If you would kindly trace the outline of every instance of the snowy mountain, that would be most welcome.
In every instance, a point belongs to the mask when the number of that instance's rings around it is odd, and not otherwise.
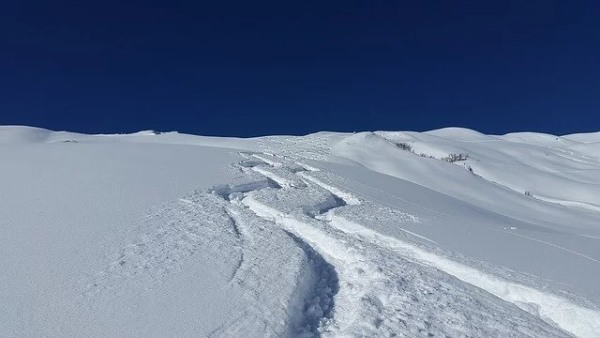
[[[88,135],[17,126],[0,126],[0,337],[40,336],[172,336],[251,337],[310,336],[557,337],[600,337],[600,133],[559,136],[535,133],[518,133],[494,136],[454,127],[422,133],[412,132],[317,133],[305,136],[274,136],[246,139],[208,137],[148,131],[124,135]]]

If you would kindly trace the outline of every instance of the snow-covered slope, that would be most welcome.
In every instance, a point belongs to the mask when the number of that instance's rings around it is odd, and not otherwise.
[[[250,139],[220,138],[148,131],[124,135],[87,135],[8,125],[0,130],[0,336],[422,336],[574,336],[600,338],[600,133],[560,136],[532,133],[491,136],[455,127],[428,132],[318,133],[305,136],[273,136]]]

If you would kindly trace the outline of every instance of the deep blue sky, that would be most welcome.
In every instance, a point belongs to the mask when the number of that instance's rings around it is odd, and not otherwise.
[[[489,133],[529,130],[558,134],[600,130],[600,1],[417,1],[326,1],[127,1],[18,1],[5,1],[0,7],[0,124],[20,124],[83,132],[129,132],[143,129],[174,130],[199,134],[248,136],[270,134],[300,134],[321,130],[425,130],[448,126],[463,126]]]

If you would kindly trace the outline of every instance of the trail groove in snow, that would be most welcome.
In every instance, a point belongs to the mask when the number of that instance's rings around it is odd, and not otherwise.
[[[426,251],[418,247],[388,236],[381,235],[369,228],[336,215],[335,210],[328,214],[327,220],[334,226],[346,232],[357,233],[369,238],[378,245],[402,250],[406,256],[408,250],[409,255],[438,269],[454,276],[461,280],[487,291],[528,311],[551,323],[557,324],[562,328],[578,336],[587,337],[592,337],[600,334],[600,312],[577,305],[561,297],[536,290],[530,287],[511,282],[498,277],[489,275],[483,272]],[[351,195],[337,188],[331,188],[326,186],[327,190],[346,196]],[[532,305],[535,311],[531,311]]]
[[[520,234],[514,233],[510,233],[511,235],[520,237],[525,238],[529,240],[545,244],[554,247],[558,249],[580,257],[582,257],[592,262],[600,264],[600,261],[589,256],[573,250],[568,249],[558,245],[545,241]]]
[[[334,214],[337,208],[352,208],[343,200],[353,196],[336,187],[306,179],[307,187],[284,184],[280,188],[249,191],[240,196],[240,201],[261,218],[274,222],[323,255],[335,269],[340,281],[340,289],[336,296],[336,305],[331,320],[323,321],[319,331],[324,335],[385,335],[444,334],[455,335],[468,333],[478,335],[501,335],[509,332],[540,336],[564,336],[564,334],[527,313],[467,284],[462,284],[437,268],[433,270],[405,259],[406,252],[397,252],[372,241],[363,241],[361,237],[331,228],[328,221],[320,218],[323,213]],[[466,319],[454,321],[444,316],[451,316],[446,310],[459,307],[471,318],[468,324]],[[435,288],[426,294],[437,294],[433,301],[417,297],[419,288]],[[440,288],[434,286],[447,279],[447,286]],[[408,278],[406,272],[417,274],[420,278]],[[433,324],[430,316],[438,317],[438,323]],[[275,165],[278,170],[286,170],[284,165]],[[319,193],[317,189],[323,189],[324,193]],[[406,297],[412,295],[409,302]],[[350,199],[355,204],[357,199]],[[325,201],[333,199],[333,203]]]
[[[251,306],[212,332],[211,336],[222,337],[243,334],[255,336],[438,336],[515,336],[563,337],[568,335],[563,330],[581,337],[595,337],[600,330],[599,312],[574,304],[563,298],[494,276],[438,255],[399,239],[380,234],[360,222],[357,213],[368,214],[382,213],[384,218],[407,222],[420,222],[418,218],[402,211],[379,207],[339,187],[339,179],[327,172],[308,170],[286,159],[277,162],[277,155],[244,155],[245,159],[236,166],[240,174],[229,183],[217,185],[205,192],[196,192],[158,211],[150,231],[139,243],[127,245],[113,262],[90,283],[88,295],[100,297],[126,283],[132,275],[144,276],[150,287],[178,268],[202,246],[204,255],[227,255],[237,262],[229,273],[229,287],[239,289]],[[409,236],[433,243],[430,239],[402,229]]]
[[[533,314],[551,323],[555,323],[565,330],[577,336],[584,337],[596,337],[600,331],[600,315],[597,311],[574,304],[564,298],[537,290],[527,286],[514,283],[447,259],[421,249],[413,245],[398,240],[398,239],[378,234],[360,225],[334,215],[329,221],[333,226],[349,233],[360,234],[380,245],[391,248],[417,260],[452,275],[465,282],[480,288]]]
[[[301,238],[283,229],[283,232],[301,249],[306,260],[305,267],[301,275],[297,275],[296,299],[293,304],[289,304],[289,325],[287,333],[292,336],[303,336],[310,337],[319,335],[319,328],[331,318],[334,302],[334,296],[339,289],[337,273],[333,267],[315,250]],[[285,187],[296,187],[285,183],[282,179],[278,179],[279,183],[265,186],[256,184],[243,184],[244,188],[233,184],[216,186],[208,191],[218,196],[229,203],[228,215],[232,218],[234,224],[238,225],[241,234],[245,233],[244,229],[251,225],[243,223],[251,223],[253,227],[257,224],[273,224],[277,230],[281,229],[269,220],[258,217],[248,209],[239,209],[243,206],[242,201],[248,192],[263,190],[282,189],[279,182]],[[254,312],[236,319],[233,324],[241,330],[244,323],[256,319]],[[345,202],[334,199],[332,203],[328,203],[316,209],[315,214],[326,211]],[[245,235],[243,237],[255,242],[250,245],[256,246],[266,241],[272,242],[273,238],[262,237],[258,238]],[[221,328],[214,335],[225,335],[238,331],[234,330]],[[250,168],[254,166],[263,166],[264,163],[249,163],[244,160],[243,168]],[[245,285],[246,280],[235,273],[234,278],[239,280],[240,285]],[[243,270],[244,260],[240,265],[237,270]],[[273,177],[271,174],[268,178],[270,183]],[[260,181],[260,178],[255,177],[252,179]]]
[[[334,267],[330,264],[316,251],[307,243],[297,236],[290,232],[286,232],[304,252],[310,261],[314,276],[311,277],[312,285],[306,293],[302,317],[298,331],[299,335],[319,335],[319,328],[327,324],[327,320],[331,319],[334,306],[334,297],[337,293],[339,289],[339,283],[337,274]]]

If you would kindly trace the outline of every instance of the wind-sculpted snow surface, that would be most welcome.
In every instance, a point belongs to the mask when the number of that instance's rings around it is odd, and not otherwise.
[[[120,290],[128,289],[126,284],[136,282],[140,288],[156,288],[187,261],[198,254],[199,249],[203,260],[224,259],[236,261],[231,270],[219,272],[227,276],[228,282],[224,287],[244,297],[242,310],[208,335],[215,337],[226,337],[247,335],[268,337],[314,335],[321,319],[327,317],[333,307],[333,295],[337,290],[337,277],[332,267],[299,238],[261,218],[239,204],[240,193],[269,188],[268,181],[261,177],[253,177],[250,172],[247,179],[238,178],[236,183],[217,186],[206,192],[197,192],[161,208],[144,220],[146,227],[155,229],[144,236],[140,242],[126,245],[108,267],[96,275],[83,296],[94,306],[101,306],[105,302],[119,296]]]
[[[253,139],[212,138],[174,133],[141,132],[129,135],[86,135],[23,127],[0,127],[0,141],[0,214],[0,336],[117,336],[146,337],[175,336],[244,337],[418,337],[600,337],[600,210],[598,133],[560,137],[531,133],[491,136],[456,128],[428,132],[320,133],[304,136],[272,136]]]
[[[323,182],[323,177],[317,185],[307,180],[306,186],[287,186],[250,191],[236,198],[257,215],[278,225],[293,234],[325,258],[333,268],[339,279],[339,289],[335,294],[335,305],[331,318],[321,309],[325,319],[320,322],[319,333],[323,335],[379,336],[448,335],[499,336],[513,334],[535,336],[567,336],[564,332],[549,325],[540,319],[469,284],[462,283],[444,272],[412,261],[413,257],[405,252],[397,252],[368,240],[342,232],[331,226],[328,216],[337,210],[355,208],[330,191],[343,191]],[[419,221],[414,216],[390,209],[387,216],[395,215],[398,220]],[[347,199],[360,206],[360,200],[348,193],[341,193]],[[370,213],[381,210],[361,208],[360,211]],[[306,177],[307,173],[297,174]],[[280,170],[286,168],[279,165]]]

